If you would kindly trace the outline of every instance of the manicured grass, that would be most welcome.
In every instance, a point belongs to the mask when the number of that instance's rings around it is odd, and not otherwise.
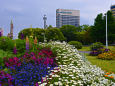
[[[83,46],[82,49],[78,49],[78,51],[90,51],[90,47],[88,46]]]
[[[87,54],[85,54],[85,55],[88,60],[89,61],[94,65],[96,65],[101,68],[103,69],[101,70],[105,70],[109,72],[110,71],[111,71],[115,73],[115,60],[103,60],[95,58],[98,56],[90,56]],[[85,46],[81,49],[78,50],[80,51],[89,51],[90,50],[89,46]],[[114,50],[115,50],[115,46],[109,46],[109,49]]]
[[[111,71],[115,73],[115,60],[103,60],[95,58],[98,56],[90,56],[87,54],[85,54],[87,59],[89,60],[87,61],[90,61],[93,65],[97,65],[99,67],[103,69],[101,70],[105,70],[109,72],[110,71]]]

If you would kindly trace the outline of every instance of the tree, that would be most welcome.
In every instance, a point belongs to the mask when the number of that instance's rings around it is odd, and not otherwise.
[[[46,33],[46,37],[47,41],[51,40],[55,40],[53,41],[57,40],[64,41],[65,39],[65,38],[62,33],[58,28],[50,28],[45,30],[47,31],[44,33]]]
[[[83,31],[87,31],[88,30],[90,26],[88,25],[82,25],[78,27],[77,28],[78,33],[79,32]]]
[[[25,28],[27,29],[23,29],[23,30],[19,32],[18,37],[19,38],[21,39],[21,33],[25,34],[24,35],[24,40],[26,37],[26,36],[30,37],[32,35],[34,39],[36,35],[36,38],[37,36],[38,41],[43,42],[44,41],[44,37],[43,33],[45,33],[44,29],[38,28]],[[31,31],[31,29],[32,29],[32,30]]]
[[[66,36],[67,41],[71,41],[75,40],[75,34],[74,34],[77,30],[77,28],[75,26],[71,25],[63,25],[60,29],[64,36],[65,38]]]
[[[54,40],[58,40],[62,41],[66,39],[65,38],[62,33],[59,29],[55,28],[51,27],[53,28],[44,29],[38,28],[31,28],[23,29],[23,30],[19,32],[18,38],[22,39],[21,38],[21,37],[22,32],[25,40],[26,36],[30,37],[32,34],[33,38],[37,37],[37,39],[39,42],[43,42],[44,40],[44,36],[47,40],[48,42],[50,39]],[[31,29],[32,29],[32,30],[31,31]]]
[[[94,25],[90,31],[91,31],[90,35],[95,42],[99,41],[100,42],[105,43],[106,35],[106,15],[104,15],[101,13],[102,14],[98,14],[95,20]],[[112,43],[115,37],[115,33],[114,29],[115,27],[115,23],[114,18],[111,11],[108,11],[107,13],[108,21],[107,19],[108,23],[108,40],[111,44]]]

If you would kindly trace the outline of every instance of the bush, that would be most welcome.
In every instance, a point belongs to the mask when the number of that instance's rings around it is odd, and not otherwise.
[[[15,41],[16,43],[16,47],[18,51],[18,53],[24,53],[26,48],[25,49],[26,43],[25,45],[25,40],[17,39]]]
[[[96,56],[102,53],[104,53],[112,50],[104,48],[100,48],[98,49],[92,50],[90,53],[91,56]]]
[[[77,41],[71,41],[67,43],[71,44],[69,45],[74,45],[76,47],[74,48],[81,49],[82,47],[82,43],[81,43]]]
[[[8,37],[2,36],[4,37],[0,37],[0,49],[4,50],[5,51],[13,50],[14,44],[13,40]]]
[[[115,51],[111,51],[107,52],[104,53],[100,54],[99,54],[97,58],[100,59],[106,60],[110,60],[115,59]]]
[[[101,48],[103,48],[103,44],[100,42],[95,42],[97,43],[93,43],[90,47],[91,50],[97,50]]]

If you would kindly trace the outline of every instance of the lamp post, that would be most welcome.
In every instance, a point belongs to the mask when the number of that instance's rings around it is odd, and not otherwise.
[[[107,32],[107,12],[106,14],[106,47],[108,50],[108,43]]]

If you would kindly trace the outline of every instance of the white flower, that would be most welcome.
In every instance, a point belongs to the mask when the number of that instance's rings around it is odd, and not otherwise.
[[[51,86],[53,86],[53,84],[48,85]]]
[[[58,82],[54,82],[55,85],[58,85]]]

